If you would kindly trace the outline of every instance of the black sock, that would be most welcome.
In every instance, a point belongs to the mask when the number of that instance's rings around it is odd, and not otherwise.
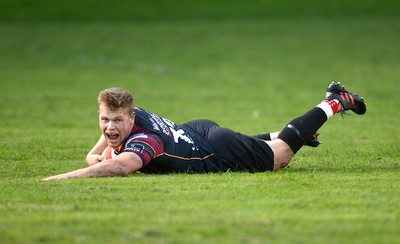
[[[257,137],[263,140],[267,141],[271,141],[271,138],[270,133],[265,133],[267,134],[259,134],[254,136]]]
[[[290,121],[288,125],[283,129],[278,138],[286,142],[290,147],[295,154],[303,145],[306,141],[310,140],[320,127],[327,121],[327,117],[325,113],[320,107],[315,107],[303,115]]]

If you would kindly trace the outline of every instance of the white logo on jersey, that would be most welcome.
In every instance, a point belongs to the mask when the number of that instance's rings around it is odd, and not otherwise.
[[[185,131],[182,129],[177,130],[177,131],[173,129],[175,128],[170,128],[171,131],[173,135],[175,143],[178,143],[178,139],[182,139],[182,140],[187,142],[191,144],[194,144],[193,140],[189,137],[190,136],[185,135]]]
[[[170,120],[163,118],[161,119],[170,127],[175,127],[175,123]]]
[[[168,126],[164,121],[163,119],[154,114],[150,113],[149,114],[149,119],[152,123],[153,129],[160,131],[161,130],[164,134],[169,135],[170,135],[170,132]]]

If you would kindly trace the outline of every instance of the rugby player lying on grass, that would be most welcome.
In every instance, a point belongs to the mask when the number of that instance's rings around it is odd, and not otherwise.
[[[134,99],[130,92],[122,88],[111,88],[101,91],[98,97],[99,113],[99,123],[102,134],[99,140],[86,157],[88,167],[70,172],[47,177],[44,181],[73,178],[94,177],[126,176],[136,171],[154,173],[167,173],[172,172],[195,173],[237,171],[257,172],[278,170],[288,165],[293,156],[303,145],[318,146],[317,131],[330,117],[339,112],[350,110],[357,114],[361,115],[366,112],[366,105],[363,99],[353,93],[348,92],[343,85],[332,83],[327,87],[325,99],[319,104],[303,115],[290,121],[281,132],[272,133],[249,136],[221,127],[211,120],[195,120],[179,125],[134,105]]]

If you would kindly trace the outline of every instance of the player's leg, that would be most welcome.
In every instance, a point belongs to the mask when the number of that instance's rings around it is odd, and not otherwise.
[[[278,140],[269,141],[265,141],[271,149],[273,151],[274,157],[274,162],[273,171],[275,171],[281,168],[283,168],[287,166],[295,154],[291,148],[287,143],[280,139],[276,139]]]
[[[361,115],[366,112],[366,105],[363,99],[354,94],[347,91],[343,85],[331,83],[327,88],[326,99],[303,115],[289,122],[279,135],[277,140],[271,141],[266,141],[273,151],[275,156],[275,163],[274,170],[287,166],[293,156],[306,142],[310,140],[317,131],[330,117],[339,112],[343,112],[349,110],[351,110],[357,114]]]
[[[249,136],[232,130],[227,128],[214,126],[209,128],[206,132],[204,138],[213,149],[220,162],[218,167],[220,171],[242,171],[253,172],[272,171],[274,166],[274,153],[270,147],[266,146],[265,141],[254,136]]]
[[[219,125],[215,122],[210,120],[204,119],[197,119],[199,120],[195,120],[189,121],[180,125],[181,126],[186,126],[198,133],[200,135],[204,137],[209,128],[214,127],[219,127]]]
[[[266,141],[273,141],[277,139],[278,139],[279,135],[281,132],[282,131],[278,131],[276,132],[272,132],[268,133],[260,134],[255,135],[255,137],[259,138]],[[309,140],[304,143],[304,145],[312,147],[316,147],[320,145],[321,143],[322,142],[318,139],[319,133],[314,133],[313,137]]]
[[[255,137],[257,137],[266,141],[272,141],[278,139],[278,137],[280,133],[280,131],[276,131],[278,132],[272,132],[268,133],[260,134],[255,135]]]

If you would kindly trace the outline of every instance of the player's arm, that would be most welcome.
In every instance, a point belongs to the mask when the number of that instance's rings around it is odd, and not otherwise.
[[[86,161],[89,166],[96,164],[104,160],[104,158],[101,154],[107,146],[106,139],[105,141],[104,135],[101,135],[101,136],[98,141],[95,145],[89,152],[86,157]]]
[[[125,152],[127,153],[122,153],[116,157],[111,159],[105,160],[96,164],[94,164],[86,168],[81,169],[69,172],[48,177],[42,180],[45,181],[65,179],[76,178],[99,177],[124,176],[132,173],[138,170],[142,167],[142,160],[137,154],[133,153]]]

